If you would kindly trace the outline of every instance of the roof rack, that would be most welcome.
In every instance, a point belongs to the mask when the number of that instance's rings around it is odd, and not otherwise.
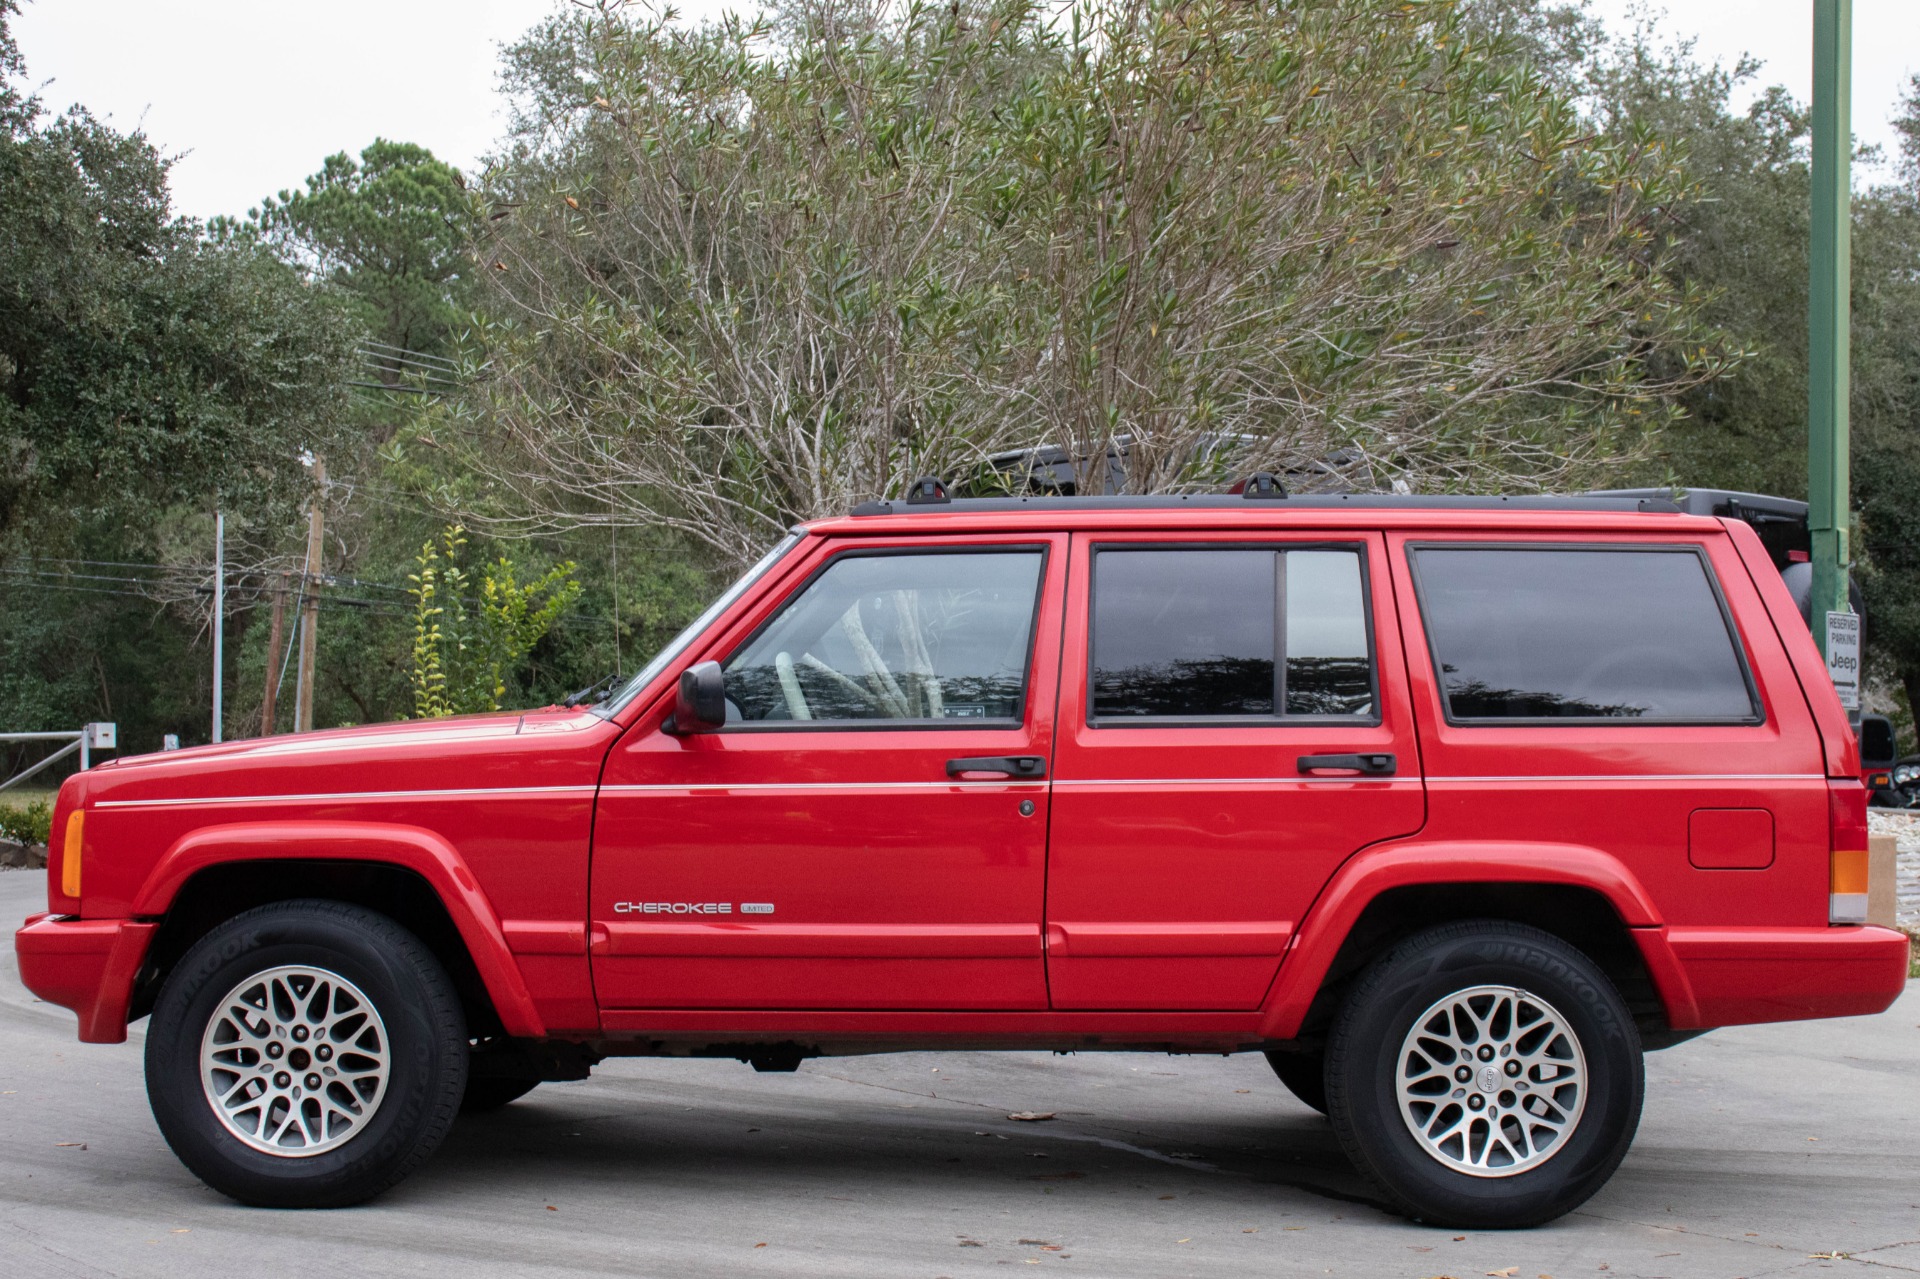
[[[1082,511],[1245,510],[1250,508],[1395,510],[1534,511],[1679,513],[1682,508],[1668,495],[1553,495],[1485,496],[1367,494],[1290,496],[1269,476],[1255,476],[1238,496],[1216,494],[1070,497],[1034,496],[955,498],[947,496],[945,484],[930,478],[916,481],[906,500],[870,500],[854,506],[850,514],[857,517],[901,515],[976,514],[1021,511],[1054,512]]]

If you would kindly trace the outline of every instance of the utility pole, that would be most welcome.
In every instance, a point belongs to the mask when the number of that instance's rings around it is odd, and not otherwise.
[[[1835,655],[1829,651],[1829,614],[1849,614],[1850,439],[1849,434],[1850,346],[1850,85],[1852,0],[1814,0],[1810,288],[1809,489],[1812,582],[1810,618],[1814,637],[1831,664]]]
[[[262,704],[262,736],[275,734],[279,678],[285,671],[279,663],[284,630],[285,601],[288,573],[283,570],[274,590]]]
[[[224,626],[224,516],[222,511],[216,509],[216,535],[212,621],[212,644],[213,654],[211,743],[220,744],[223,738]]]
[[[315,487],[310,501],[307,558],[307,571],[304,577],[301,613],[300,649],[296,697],[295,732],[307,732],[312,730],[317,619],[317,589],[320,578],[323,547],[323,510],[326,482],[324,463],[316,458],[313,463]]]

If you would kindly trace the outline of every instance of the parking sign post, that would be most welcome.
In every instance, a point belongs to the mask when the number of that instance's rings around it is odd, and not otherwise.
[[[1809,512],[1812,578],[1811,617],[1850,613],[1848,598],[1849,453],[1850,121],[1851,0],[1814,0],[1812,149],[1813,181],[1810,258]],[[1815,637],[1831,661],[1830,628],[1814,626]]]

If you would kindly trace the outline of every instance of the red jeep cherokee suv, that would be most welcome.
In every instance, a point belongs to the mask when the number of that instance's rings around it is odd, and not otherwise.
[[[785,1071],[807,1056],[931,1048],[1265,1052],[1284,1085],[1329,1116],[1349,1156],[1400,1212],[1458,1226],[1517,1226],[1550,1220],[1594,1194],[1625,1156],[1643,1103],[1642,1052],[1724,1024],[1879,1012],[1903,988],[1907,940],[1866,923],[1866,825],[1855,738],[1797,608],[1750,527],[1637,499],[1297,498],[1257,483],[1243,497],[946,500],[936,485],[795,531],[612,698],[599,705],[278,737],[117,761],[70,778],[58,797],[48,908],[16,934],[21,975],[36,994],[77,1011],[82,1041],[117,1042],[144,1015],[150,1103],[172,1149],[209,1185],[250,1204],[349,1205],[394,1184],[433,1151],[458,1109],[485,1110],[614,1055],[726,1056]]]

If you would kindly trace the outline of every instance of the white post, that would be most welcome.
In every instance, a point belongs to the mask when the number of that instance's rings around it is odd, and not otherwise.
[[[216,509],[215,582],[214,586],[212,628],[213,660],[212,712],[211,741],[216,744],[222,743],[223,695],[224,567],[223,558],[224,536],[224,513]]]

